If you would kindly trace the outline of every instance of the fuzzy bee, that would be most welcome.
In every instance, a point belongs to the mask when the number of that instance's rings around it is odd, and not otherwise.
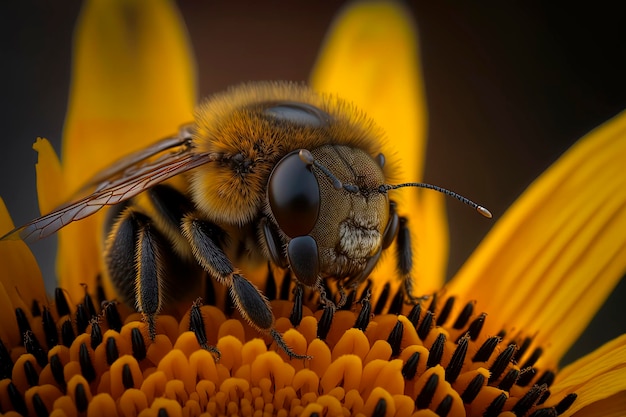
[[[49,236],[69,223],[86,217],[106,206],[114,206],[109,213],[104,256],[108,277],[122,299],[142,313],[148,325],[149,335],[154,339],[156,317],[168,304],[197,297],[207,275],[225,286],[240,313],[253,327],[270,334],[291,357],[300,357],[290,349],[274,326],[274,317],[267,298],[236,266],[243,256],[264,260],[290,270],[298,288],[309,287],[319,292],[321,302],[333,306],[323,290],[323,280],[334,280],[340,289],[356,287],[366,279],[375,267],[382,253],[400,235],[397,231],[405,226],[389,196],[391,190],[408,186],[431,188],[456,197],[490,218],[486,209],[452,192],[424,183],[388,184],[389,168],[381,151],[382,132],[362,113],[338,98],[318,94],[301,85],[279,82],[246,84],[214,96],[199,106],[193,123],[182,128],[178,134],[124,158],[98,174],[83,188],[82,197],[9,233],[31,241]],[[397,263],[403,277],[406,296],[411,300],[411,248],[408,240],[400,238]],[[167,180],[177,176],[184,177],[184,189],[173,187]]]

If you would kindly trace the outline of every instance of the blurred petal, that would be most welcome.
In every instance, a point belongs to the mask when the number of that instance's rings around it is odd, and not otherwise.
[[[44,138],[38,138],[33,147],[38,153],[38,161],[36,165],[37,187],[40,212],[43,215],[48,213],[61,204],[68,198],[67,191],[64,185],[62,169],[59,159],[50,142]]]
[[[46,304],[45,289],[41,274],[35,259],[27,245],[20,239],[9,239],[0,241],[0,299],[0,315],[2,322],[0,329],[0,339],[9,346],[21,344],[20,334],[15,321],[11,319],[15,314],[14,309],[20,307],[30,319],[30,311],[34,300],[41,304]],[[14,225],[2,198],[0,198],[0,236],[13,229]]]
[[[575,145],[524,193],[499,222],[452,282],[448,294],[469,294],[478,300],[477,306],[481,311],[498,312],[487,320],[493,335],[501,329],[524,329],[525,335],[533,335],[536,344],[550,347],[542,357],[550,367],[554,365],[585,328],[626,270],[626,192],[626,171],[623,164],[626,159],[626,113],[622,113],[586,136]]]
[[[418,182],[422,176],[425,152],[427,115],[421,71],[419,65],[417,31],[408,11],[400,3],[389,1],[353,2],[337,18],[328,34],[311,77],[311,86],[318,91],[335,94],[354,103],[371,117],[385,130],[387,137],[386,155],[389,161],[395,160],[399,171],[393,180],[400,182]],[[420,216],[435,213],[441,216],[440,211],[419,205],[418,191],[409,189],[396,192],[393,198],[398,200],[400,214],[406,215],[411,219],[414,242],[428,242],[422,245],[429,248],[423,255],[416,250],[414,271],[420,271],[417,293],[438,288],[443,281],[445,264],[448,244],[444,228],[424,233],[424,225],[441,224],[443,218],[434,221]],[[387,277],[395,275],[395,263],[393,257],[386,257],[376,271],[374,275]],[[441,206],[441,195],[423,200],[422,204],[434,203],[437,207]],[[442,260],[444,264],[434,265],[435,260]],[[431,252],[439,255],[430,258]]]
[[[603,415],[622,415],[626,407],[626,335],[622,335],[604,345],[595,351],[571,364],[558,373],[556,381],[550,388],[552,393],[551,400],[547,405],[554,405],[567,394],[574,393],[578,395],[577,399],[564,415],[588,416]],[[612,410],[620,410],[622,414],[612,414],[607,411]]]
[[[195,102],[195,82],[194,65],[183,24],[172,2],[164,0],[150,1],[94,0],[86,3],[77,25],[70,102],[65,126],[62,159],[67,190],[75,190],[92,175],[123,155],[143,147],[177,131],[179,125],[191,121]],[[94,288],[94,281],[99,271],[100,243],[86,237],[100,234],[101,215],[95,215],[67,227],[59,233],[59,256],[58,273],[61,283],[75,299],[82,294],[82,288],[76,284],[83,282]]]

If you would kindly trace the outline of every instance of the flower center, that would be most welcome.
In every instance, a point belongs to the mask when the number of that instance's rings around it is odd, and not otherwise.
[[[0,341],[0,411],[14,410],[23,415],[48,415],[53,409],[62,409],[68,415],[125,415],[149,408],[159,415],[199,415],[205,411],[213,415],[292,415],[296,416],[351,415],[380,416],[407,415],[428,409],[440,416],[495,416],[507,411],[519,416],[550,416],[564,413],[577,397],[572,393],[551,407],[544,406],[556,372],[535,366],[543,351],[539,346],[531,351],[532,337],[509,337],[503,332],[493,336],[481,334],[488,315],[474,311],[474,302],[469,302],[454,317],[455,297],[443,299],[435,294],[427,303],[407,306],[401,293],[393,294],[388,284],[377,298],[370,297],[369,284],[342,296],[329,288],[326,293],[341,301],[342,308],[320,307],[315,293],[303,292],[293,303],[289,285],[277,286],[272,277],[266,289],[276,318],[276,328],[295,351],[312,358],[292,361],[275,344],[271,335],[261,335],[245,323],[226,301],[225,313],[215,306],[196,302],[180,320],[164,314],[157,317],[157,336],[151,341],[141,316],[116,303],[103,303],[99,312],[87,293],[83,302],[71,308],[61,289],[56,291],[54,310],[34,304],[29,313],[16,308],[16,319],[23,342],[22,346],[8,346]]]

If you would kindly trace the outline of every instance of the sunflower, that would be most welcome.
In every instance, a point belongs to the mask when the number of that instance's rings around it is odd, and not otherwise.
[[[557,366],[566,349],[575,341],[626,270],[625,195],[626,115],[619,115],[580,140],[518,199],[452,280],[444,284],[446,246],[442,196],[434,193],[405,193],[401,207],[411,221],[413,238],[425,242],[413,268],[420,273],[419,291],[433,296],[419,304],[405,305],[393,262],[384,259],[364,287],[351,293],[345,309],[335,311],[307,302],[300,320],[290,316],[293,306],[288,280],[276,269],[261,271],[258,280],[272,304],[278,329],[295,352],[311,356],[307,359],[291,359],[266,336],[255,331],[230,307],[209,299],[195,301],[181,317],[158,316],[156,337],[149,338],[142,318],[115,301],[114,291],[101,276],[100,214],[67,226],[59,232],[58,288],[49,301],[35,260],[27,246],[19,240],[0,240],[0,412],[10,415],[186,415],[370,416],[557,415],[623,415],[626,405],[626,335],[617,338],[561,370]],[[135,2],[93,0],[86,3],[77,27],[73,80],[64,136],[62,165],[46,139],[36,141],[39,201],[42,212],[51,211],[81,186],[81,181],[124,154],[144,147],[191,118],[195,101],[193,64],[184,29],[173,6],[168,1]],[[364,110],[384,128],[402,166],[413,167],[402,180],[419,181],[425,145],[425,107],[417,56],[416,33],[401,6],[391,2],[366,2],[347,7],[332,28],[309,83],[315,90],[342,95]],[[0,233],[9,232],[14,226],[3,203],[0,207]]]

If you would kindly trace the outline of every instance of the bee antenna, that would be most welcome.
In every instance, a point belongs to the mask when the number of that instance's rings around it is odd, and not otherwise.
[[[444,188],[434,185],[426,183],[404,183],[402,184],[393,185],[389,184],[384,184],[379,187],[379,192],[386,193],[387,191],[405,187],[414,187],[430,189],[436,191],[440,192],[449,196],[457,199],[463,203],[473,208],[486,218],[492,218],[492,215],[490,211],[484,207],[478,204],[459,194]]]
[[[332,183],[334,188],[338,190],[343,189],[351,193],[358,193],[360,189],[356,185],[347,183],[347,184],[342,183],[331,171],[315,159],[309,150],[305,149],[299,149],[299,156],[302,161],[308,165],[314,166],[324,173],[328,177]]]

